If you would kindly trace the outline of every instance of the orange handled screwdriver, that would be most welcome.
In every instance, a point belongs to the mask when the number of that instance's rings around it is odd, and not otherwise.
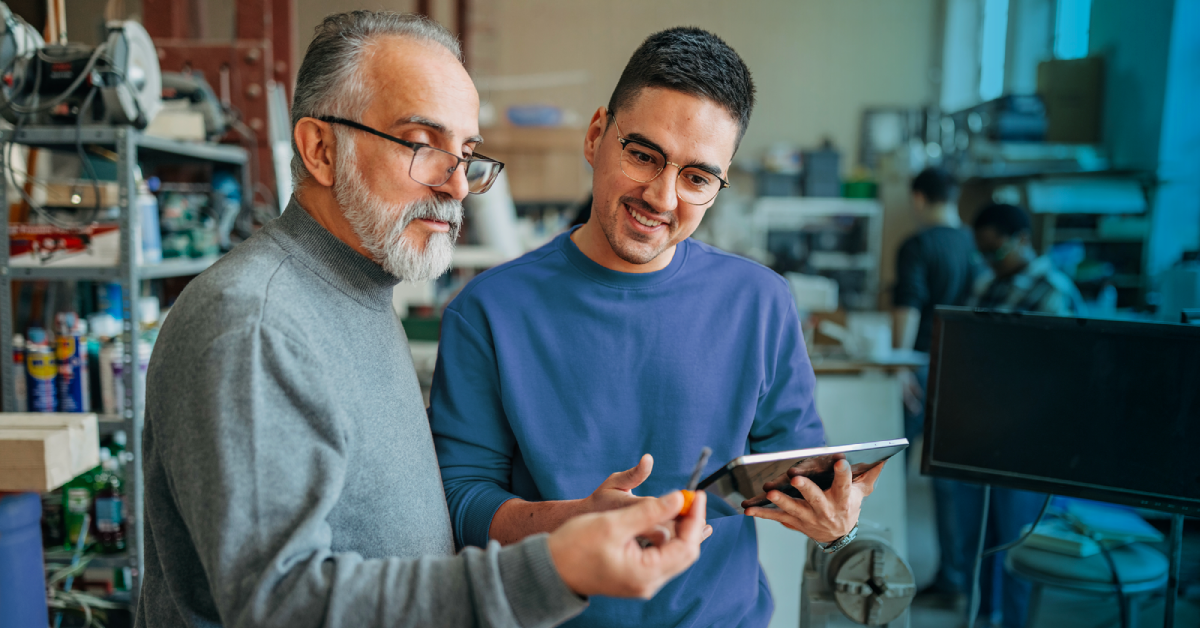
[[[693,471],[686,489],[682,490],[684,498],[684,503],[679,516],[683,516],[688,514],[695,497],[695,492],[700,481],[702,473],[712,452],[709,447],[704,447],[701,452],[699,459]]]

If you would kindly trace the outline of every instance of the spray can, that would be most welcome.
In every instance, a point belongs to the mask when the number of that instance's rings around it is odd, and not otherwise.
[[[27,390],[25,358],[25,342],[24,337],[20,334],[15,334],[13,338],[13,350],[12,367],[14,374],[16,409],[17,412],[28,412]]]
[[[85,324],[72,311],[56,314],[57,335],[56,342],[56,354],[58,365],[58,384],[59,408],[61,412],[88,412],[90,408]]]
[[[57,385],[58,371],[53,350],[51,350],[45,329],[33,327],[28,329],[28,337],[26,345],[26,373],[28,408],[29,412],[58,412]]]

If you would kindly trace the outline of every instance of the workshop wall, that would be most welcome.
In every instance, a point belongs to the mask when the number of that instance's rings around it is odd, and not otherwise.
[[[740,53],[754,72],[760,100],[739,155],[756,160],[764,149],[777,141],[814,147],[826,136],[848,155],[855,154],[862,108],[873,105],[917,106],[937,99],[933,68],[941,43],[936,0],[838,0],[769,0],[736,4],[721,0],[662,0],[652,3],[629,0],[596,3],[554,0],[471,0],[469,63],[473,75],[481,79],[547,73],[586,75],[586,82],[515,91],[481,90],[481,96],[493,104],[501,120],[509,104],[553,104],[575,113],[573,123],[583,126],[597,107],[605,104],[630,54],[653,31],[677,25],[694,25],[715,31]],[[382,8],[403,11],[415,9],[416,1],[362,2],[358,0],[297,0],[297,65],[314,27],[326,13],[353,8]],[[453,29],[454,2],[431,2],[432,15]],[[844,168],[852,165],[853,159],[843,159]]]

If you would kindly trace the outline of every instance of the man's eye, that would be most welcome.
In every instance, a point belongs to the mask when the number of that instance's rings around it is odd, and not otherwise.
[[[633,155],[634,159],[641,163],[646,164],[652,163],[655,161],[654,157],[645,152],[635,149],[631,149],[630,152]]]
[[[694,186],[698,188],[702,188],[711,184],[712,180],[703,175],[693,172],[689,172],[687,176],[688,181]]]

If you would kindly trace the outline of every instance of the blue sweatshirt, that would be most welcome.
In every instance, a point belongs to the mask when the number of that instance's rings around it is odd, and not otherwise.
[[[702,447],[714,449],[705,476],[739,455],[823,445],[824,429],[813,402],[814,374],[806,352],[793,300],[784,279],[765,267],[690,239],[679,244],[669,267],[653,273],[631,274],[609,270],[588,259],[565,233],[538,250],[477,276],[445,310],[432,392],[430,419],[456,541],[461,546],[486,546],[491,520],[502,503],[515,497],[536,501],[586,498],[611,473],[633,467],[644,452],[654,455],[653,475],[633,494],[655,496],[684,487]],[[589,608],[567,626],[767,626],[774,605],[758,560],[754,521],[712,498],[707,514],[714,533],[703,545],[700,560],[648,601],[594,597]]]

